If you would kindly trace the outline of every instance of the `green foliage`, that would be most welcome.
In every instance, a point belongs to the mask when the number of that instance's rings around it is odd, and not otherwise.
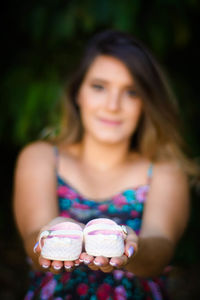
[[[46,78],[37,78],[33,74],[31,68],[21,68],[14,69],[10,71],[4,81],[4,88],[6,91],[6,95],[4,95],[4,118],[6,117],[8,123],[1,122],[1,134],[8,138],[9,136],[13,142],[18,145],[32,140],[39,136],[41,130],[48,124],[54,125],[55,126],[58,121],[59,116],[57,104],[61,91],[60,83],[54,74]]]
[[[158,58],[171,75],[178,66],[170,65],[169,58],[173,53],[177,54],[187,48],[195,37],[194,20],[199,8],[198,0],[173,0],[157,0],[153,1],[131,0],[118,1],[114,0],[100,0],[44,1],[32,1],[28,3],[24,1],[19,2],[9,18],[15,19],[16,26],[11,29],[9,38],[14,37],[12,46],[14,50],[9,58],[11,63],[4,69],[4,76],[1,86],[4,104],[3,109],[3,116],[0,121],[0,136],[2,140],[10,139],[10,142],[20,146],[37,137],[46,127],[55,125],[59,119],[58,107],[59,103],[59,98],[64,80],[66,80],[70,72],[77,63],[81,51],[89,36],[99,30],[107,28],[114,28],[135,34],[138,38],[144,41]],[[179,89],[179,81],[183,86],[188,78],[186,73],[178,78],[177,86]],[[176,81],[172,81],[176,90]]]

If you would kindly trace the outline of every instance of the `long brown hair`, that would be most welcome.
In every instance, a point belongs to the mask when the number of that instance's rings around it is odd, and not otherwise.
[[[131,141],[131,149],[136,149],[145,157],[152,161],[171,160],[175,160],[185,169],[186,173],[191,174],[196,173],[196,168],[194,163],[183,152],[184,144],[181,135],[180,126],[179,122],[180,118],[175,98],[158,63],[150,52],[143,44],[128,34],[113,30],[106,30],[94,36],[88,44],[77,70],[72,77],[65,92],[63,97],[64,109],[64,116],[62,120],[60,135],[56,139],[57,142],[63,140],[69,143],[75,143],[81,140],[83,132],[79,110],[77,104],[77,97],[79,89],[88,70],[96,57],[100,55],[108,55],[116,58],[124,63],[133,77],[136,84],[136,89],[144,103],[144,111],[136,131],[133,135]]]

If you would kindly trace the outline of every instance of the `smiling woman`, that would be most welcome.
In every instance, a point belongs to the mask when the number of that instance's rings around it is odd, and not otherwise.
[[[181,148],[181,139],[177,125],[178,114],[173,97],[161,71],[154,59],[144,46],[132,37],[124,33],[109,30],[96,35],[89,43],[78,69],[69,85],[65,100],[67,121],[59,137],[52,142],[37,141],[27,146],[21,151],[16,165],[14,195],[14,209],[17,226],[22,237],[27,254],[31,258],[33,270],[30,277],[31,283],[26,299],[116,299],[149,299],[168,299],[165,283],[164,270],[172,258],[175,247],[186,227],[189,213],[189,198],[188,175],[196,173],[196,167],[184,154]],[[52,234],[52,228],[67,228],[67,224],[57,224],[65,222],[77,223],[84,233],[88,230],[86,224],[93,224],[96,233],[92,238],[93,253],[87,251],[86,243],[87,235],[83,241],[81,252],[78,258],[73,260],[62,260],[55,248],[57,260],[51,260],[43,257],[41,238],[48,237],[47,245],[60,246],[62,237],[69,236],[70,232],[64,233],[59,231]],[[118,239],[116,232],[120,238],[121,248],[124,252],[121,256],[95,255],[97,248],[111,247],[110,242]],[[108,224],[116,224],[117,231],[110,228]],[[51,234],[56,236],[54,245]],[[49,253],[50,249],[44,249]]]
[[[80,108],[83,126],[92,137],[100,141],[109,143],[124,142],[129,142],[131,136],[137,127],[138,121],[142,112],[142,101],[134,93],[133,96],[130,92],[134,85],[132,77],[130,73],[121,61],[113,57],[104,55],[99,55],[94,61],[92,65],[86,74],[80,88],[77,101]]]
[[[174,159],[178,156],[187,172],[192,174],[196,172],[196,168],[192,162],[184,155],[182,150],[184,143],[180,134],[180,118],[176,100],[158,63],[152,55],[143,44],[131,36],[124,33],[121,35],[117,31],[108,30],[97,35],[90,41],[84,53],[78,69],[74,74],[67,88],[66,94],[64,96],[65,112],[63,118],[63,122],[64,126],[61,128],[61,132],[54,142],[57,142],[65,140],[71,142],[78,142],[82,139],[83,129],[80,115],[80,111],[77,100],[80,87],[85,77],[93,63],[96,63],[104,57],[104,63],[117,61],[116,68],[121,64],[121,67],[126,74],[130,85],[124,87],[127,93],[135,99],[140,99],[143,105],[143,112],[138,122],[137,129],[132,135],[130,143],[131,147],[136,147],[143,155],[151,160]],[[100,68],[103,73],[103,78],[94,78],[91,84],[94,89],[105,93],[109,81],[107,75],[112,71],[113,65],[104,70]],[[115,70],[115,76],[121,77],[120,70]]]

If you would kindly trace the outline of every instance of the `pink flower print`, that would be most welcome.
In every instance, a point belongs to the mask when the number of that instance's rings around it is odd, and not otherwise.
[[[151,290],[148,284],[144,279],[142,282],[143,287],[146,292],[150,292]]]
[[[72,200],[78,197],[77,193],[74,191],[70,189],[68,189],[68,191],[66,195],[67,198]]]
[[[117,286],[114,290],[114,300],[126,300],[127,298],[127,294],[125,289],[124,286],[120,285],[121,286]]]
[[[74,209],[75,208],[86,210],[89,209],[89,206],[85,204],[77,203],[79,202],[74,202],[73,205]]]
[[[90,275],[89,276],[89,283],[92,283],[96,281],[96,277],[92,274]]]
[[[125,274],[126,277],[130,279],[131,279],[135,276],[134,273],[126,271]]]
[[[57,190],[58,195],[59,197],[63,197],[63,199],[66,195],[68,191],[68,188],[65,186],[59,186]]]
[[[109,296],[112,296],[113,292],[113,291],[112,287],[108,284],[107,283],[103,283],[102,286],[101,284],[97,290],[97,294],[96,292],[97,298],[99,300],[108,300],[112,297]]]
[[[53,295],[57,282],[55,279],[53,279],[49,281],[43,288],[41,292],[41,299],[46,300],[53,296]]]
[[[136,191],[136,199],[139,200],[137,201],[141,203],[145,202],[147,194],[149,187],[147,186],[143,186],[139,187]]]
[[[135,211],[137,210],[132,210],[131,213],[130,213],[133,218],[137,218],[139,216],[139,212]]]
[[[113,201],[116,206],[120,207],[126,204],[127,204],[127,202],[126,197],[121,194],[119,194],[113,197]]]
[[[49,283],[47,282],[50,282],[53,278],[53,273],[49,272],[47,272],[45,277],[43,279],[41,283],[41,287],[47,286],[45,285]],[[39,274],[38,276],[40,276]]]
[[[82,283],[78,285],[77,292],[80,296],[84,296],[87,295],[89,287],[88,289],[88,286],[84,283]]]
[[[68,283],[67,282],[67,280],[68,282],[71,276],[71,274],[67,272],[64,272],[61,278],[61,282],[64,284]]]
[[[121,286],[117,286],[115,289],[115,292],[124,296],[126,296],[126,291],[124,287],[125,286],[119,285]]]
[[[74,200],[73,199],[77,198],[77,193],[71,189],[65,186],[59,186],[57,192],[58,192],[58,196],[61,197],[70,199]]]
[[[108,206],[109,205],[103,204],[102,204],[98,206],[99,210],[103,212],[107,210]]]
[[[71,215],[66,211],[62,211],[60,214],[60,216],[68,218],[71,218]]]
[[[154,282],[153,281],[149,281],[148,283],[150,287],[152,292],[155,297],[156,300],[162,300],[162,296],[158,285]]]
[[[122,279],[124,275],[124,271],[120,270],[114,270],[113,273],[115,279],[117,280],[121,280]]]

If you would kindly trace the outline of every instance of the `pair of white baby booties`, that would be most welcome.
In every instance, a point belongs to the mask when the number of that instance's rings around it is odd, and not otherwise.
[[[40,246],[41,250],[41,255],[45,258],[50,260],[69,261],[73,261],[79,258],[83,247],[83,242],[85,246],[85,251],[90,255],[94,256],[117,257],[122,256],[124,252],[124,241],[127,234],[126,227],[118,225],[113,221],[109,219],[103,218],[99,218],[91,220],[87,224],[83,230],[77,223],[69,222],[63,222],[53,226],[48,230],[44,231],[40,234],[39,241]]]

